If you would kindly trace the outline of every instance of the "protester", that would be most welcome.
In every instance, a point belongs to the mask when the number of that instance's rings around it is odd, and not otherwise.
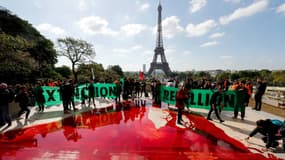
[[[88,100],[89,98],[88,103],[89,101],[88,105],[90,108],[91,102],[92,101],[95,108],[96,108],[95,99],[95,92],[94,81],[92,80],[90,80],[88,88]]]
[[[258,77],[256,87],[255,98],[254,96],[255,100],[255,106],[256,107],[252,108],[258,111],[260,111],[262,107],[262,97],[266,90],[266,85],[265,80],[263,83],[262,80],[263,79],[259,78]]]
[[[176,106],[178,110],[177,119],[177,124],[183,125],[182,122],[183,122],[182,117],[182,112],[189,98],[189,88],[186,87],[186,84],[184,84],[178,91],[176,95],[176,103],[175,107]]]
[[[245,108],[248,103],[248,96],[249,98],[247,87],[246,89],[245,84],[246,82],[244,80],[240,82],[240,86],[237,88],[241,88],[237,91],[237,102],[235,106],[234,107],[234,114],[233,119],[236,119],[238,115],[239,110],[241,114],[241,119],[244,120],[245,114]]]
[[[259,133],[263,135],[264,137],[262,138],[263,142],[267,145],[265,145],[267,149],[271,147],[276,148],[279,144],[277,140],[282,139],[283,143],[283,148],[285,152],[285,121],[283,122],[279,120],[274,119],[270,119],[262,120],[263,119],[256,121],[256,127],[249,135],[246,139],[247,140],[248,140],[256,134]]]
[[[20,92],[18,94],[15,99],[17,103],[18,102],[19,102],[20,110],[18,113],[18,117],[19,119],[21,115],[25,112],[26,112],[25,119],[26,120],[27,120],[30,113],[30,109],[28,108],[29,102],[29,96],[27,90],[28,89],[24,86],[21,86],[20,88]]]
[[[11,116],[9,112],[8,103],[12,101],[13,100],[13,96],[11,96],[11,94],[8,89],[8,87],[6,83],[1,83],[0,86],[0,126],[2,126],[6,124],[7,122],[9,127],[10,125],[11,127]]]
[[[44,91],[41,85],[42,85],[40,81],[36,83],[36,86],[34,92],[35,97],[37,104],[39,108],[39,112],[44,112],[44,108],[45,100],[44,94],[43,96]]]
[[[217,89],[218,90],[214,92],[211,98],[210,103],[210,109],[208,113],[207,119],[210,120],[212,120],[211,115],[212,112],[215,111],[216,116],[219,120],[221,123],[225,121],[223,120],[222,120],[219,114],[217,106],[217,101],[218,103],[218,105],[222,106],[223,104],[221,102],[221,93],[222,93],[224,89],[223,88],[220,84],[218,84]]]

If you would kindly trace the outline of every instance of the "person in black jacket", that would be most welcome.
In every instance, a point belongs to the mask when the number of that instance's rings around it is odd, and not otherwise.
[[[266,90],[266,88],[267,86],[265,81],[262,81],[259,77],[257,80],[256,88],[255,97],[254,95],[255,101],[255,106],[256,107],[252,108],[258,111],[260,111],[262,106],[262,97],[264,94]]]
[[[26,120],[27,120],[30,113],[30,109],[28,108],[29,102],[29,95],[26,87],[25,86],[21,86],[23,87],[20,87],[20,91],[18,95],[16,97],[16,102],[19,102],[20,110],[18,114],[18,118],[26,111],[25,121]]]
[[[10,92],[7,87],[7,84],[5,83],[1,83],[0,86],[0,126],[2,126],[6,124],[4,123],[8,123],[8,126],[11,126],[11,116],[9,112],[9,110],[8,103],[12,101],[13,100],[13,96]]]
[[[42,83],[40,81],[36,83],[36,88],[34,90],[35,98],[39,108],[39,112],[43,112],[44,110],[44,105],[46,101],[45,100],[44,94],[43,96],[44,91],[42,87]]]
[[[95,108],[96,108],[95,99],[95,92],[94,81],[92,80],[90,80],[88,88],[88,99],[89,97],[88,104],[89,108],[91,104],[91,100],[92,101]]]
[[[256,127],[249,135],[246,139],[247,140],[248,140],[256,134],[259,133],[263,135],[264,136],[262,139],[265,144],[266,144],[266,148],[272,147],[274,148],[278,146],[280,144],[276,141],[282,138],[283,140],[283,147],[285,151],[285,144],[284,146],[285,140],[285,124],[282,122],[278,120],[270,120],[272,119],[261,120],[263,119],[256,121]],[[278,135],[279,131],[281,133]]]
[[[211,117],[212,110],[213,111],[215,111],[216,116],[219,120],[221,123],[225,121],[223,120],[222,120],[219,114],[217,107],[217,101],[219,105],[222,105],[221,100],[221,94],[223,91],[223,89],[221,85],[218,85],[217,87],[217,91],[214,92],[211,98],[210,103],[210,110],[209,110],[207,118],[208,120],[212,120]]]

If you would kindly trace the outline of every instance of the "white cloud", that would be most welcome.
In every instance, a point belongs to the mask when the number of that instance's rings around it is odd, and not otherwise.
[[[47,23],[42,23],[44,24],[40,24],[36,26],[35,26],[40,32],[45,33],[49,33],[57,35],[63,35],[65,33],[64,29],[63,29],[59,27],[57,27]]]
[[[179,24],[180,20],[176,16],[173,16],[165,18],[162,22],[162,28],[163,36],[165,36],[167,38],[172,38],[177,34],[183,31],[183,26],[182,28]],[[157,32],[157,28],[155,28],[155,33]]]
[[[281,5],[277,7],[276,12],[279,13],[283,13],[285,16],[285,3],[281,4]]]
[[[141,45],[134,45],[136,46],[132,46],[128,48],[114,48],[112,51],[116,53],[129,53],[143,48],[142,47]]]
[[[129,36],[134,36],[138,34],[147,29],[147,26],[140,24],[127,24],[121,27],[121,31],[124,35]]]
[[[226,2],[236,3],[240,3],[242,1],[240,0],[223,0]]]
[[[236,20],[246,17],[248,17],[263,11],[267,8],[269,2],[267,1],[269,0],[258,0],[260,1],[256,1],[250,5],[246,7],[242,8],[240,8],[236,10],[231,14],[227,16],[221,16],[219,20],[222,25],[224,25],[228,24],[233,21]]]
[[[207,0],[191,0],[189,1],[190,5],[190,12],[193,13],[197,12],[198,11],[204,7],[207,3]]]
[[[187,25],[186,30],[187,33],[189,37],[195,37],[202,36],[209,32],[210,28],[211,29],[218,25],[217,24],[215,21],[211,19],[196,25],[192,24],[191,23]]]
[[[202,47],[207,47],[217,45],[220,43],[216,41],[210,41],[212,42],[207,42],[199,46]]]
[[[80,20],[79,23],[80,29],[85,33],[93,35],[99,34],[108,35],[117,35],[117,32],[113,31],[110,29],[108,27],[109,24],[108,21],[100,17],[94,16],[88,16],[90,17],[85,17]]]
[[[234,57],[230,56],[220,56],[220,59],[232,59]]]
[[[144,11],[148,9],[149,9],[150,5],[149,3],[145,3],[141,5],[139,9],[140,11]]]
[[[220,38],[224,36],[226,34],[223,32],[217,32],[219,33],[215,33],[209,36],[209,38],[213,39],[218,38]]]

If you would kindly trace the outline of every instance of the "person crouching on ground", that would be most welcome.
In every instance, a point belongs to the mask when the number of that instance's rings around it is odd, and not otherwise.
[[[277,140],[283,139],[283,148],[285,152],[285,122],[279,121],[281,120],[271,119],[261,120],[263,119],[256,121],[256,127],[249,135],[246,139],[247,140],[248,140],[256,134],[259,133],[263,135],[264,136],[262,139],[265,144],[267,149],[271,147],[276,148],[279,144]]]
[[[208,113],[207,119],[210,120],[212,120],[211,115],[211,114],[213,111],[214,109],[217,118],[218,118],[221,123],[225,121],[221,119],[217,108],[217,102],[218,100],[218,105],[222,106],[223,104],[221,102],[222,98],[221,100],[221,94],[223,91],[224,90],[220,84],[217,87],[217,91],[214,92],[211,98],[210,103],[210,109]]]
[[[182,112],[185,106],[185,102],[186,104],[189,98],[189,87],[188,89],[185,85],[185,83],[178,91],[176,95],[176,106],[178,110],[177,119],[177,124],[183,125],[182,124],[183,120],[182,119]]]

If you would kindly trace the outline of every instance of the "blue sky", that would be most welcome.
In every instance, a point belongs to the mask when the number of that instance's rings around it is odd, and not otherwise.
[[[272,70],[285,69],[285,29],[285,0],[172,0],[161,0],[162,8],[162,23],[163,39],[166,58],[172,71],[178,71],[197,70],[228,69],[233,70],[256,69],[268,69]],[[39,30],[45,36],[55,42],[57,38],[62,38],[69,36],[78,39],[82,39],[94,45],[96,53],[94,61],[102,64],[106,68],[110,65],[120,65],[124,71],[137,71],[142,70],[142,65],[146,64],[148,70],[154,54],[156,38],[157,12],[158,0],[0,0],[0,5],[8,9],[20,17],[26,20]],[[59,57],[59,61],[56,66],[66,65],[70,66],[70,63],[65,58]]]

